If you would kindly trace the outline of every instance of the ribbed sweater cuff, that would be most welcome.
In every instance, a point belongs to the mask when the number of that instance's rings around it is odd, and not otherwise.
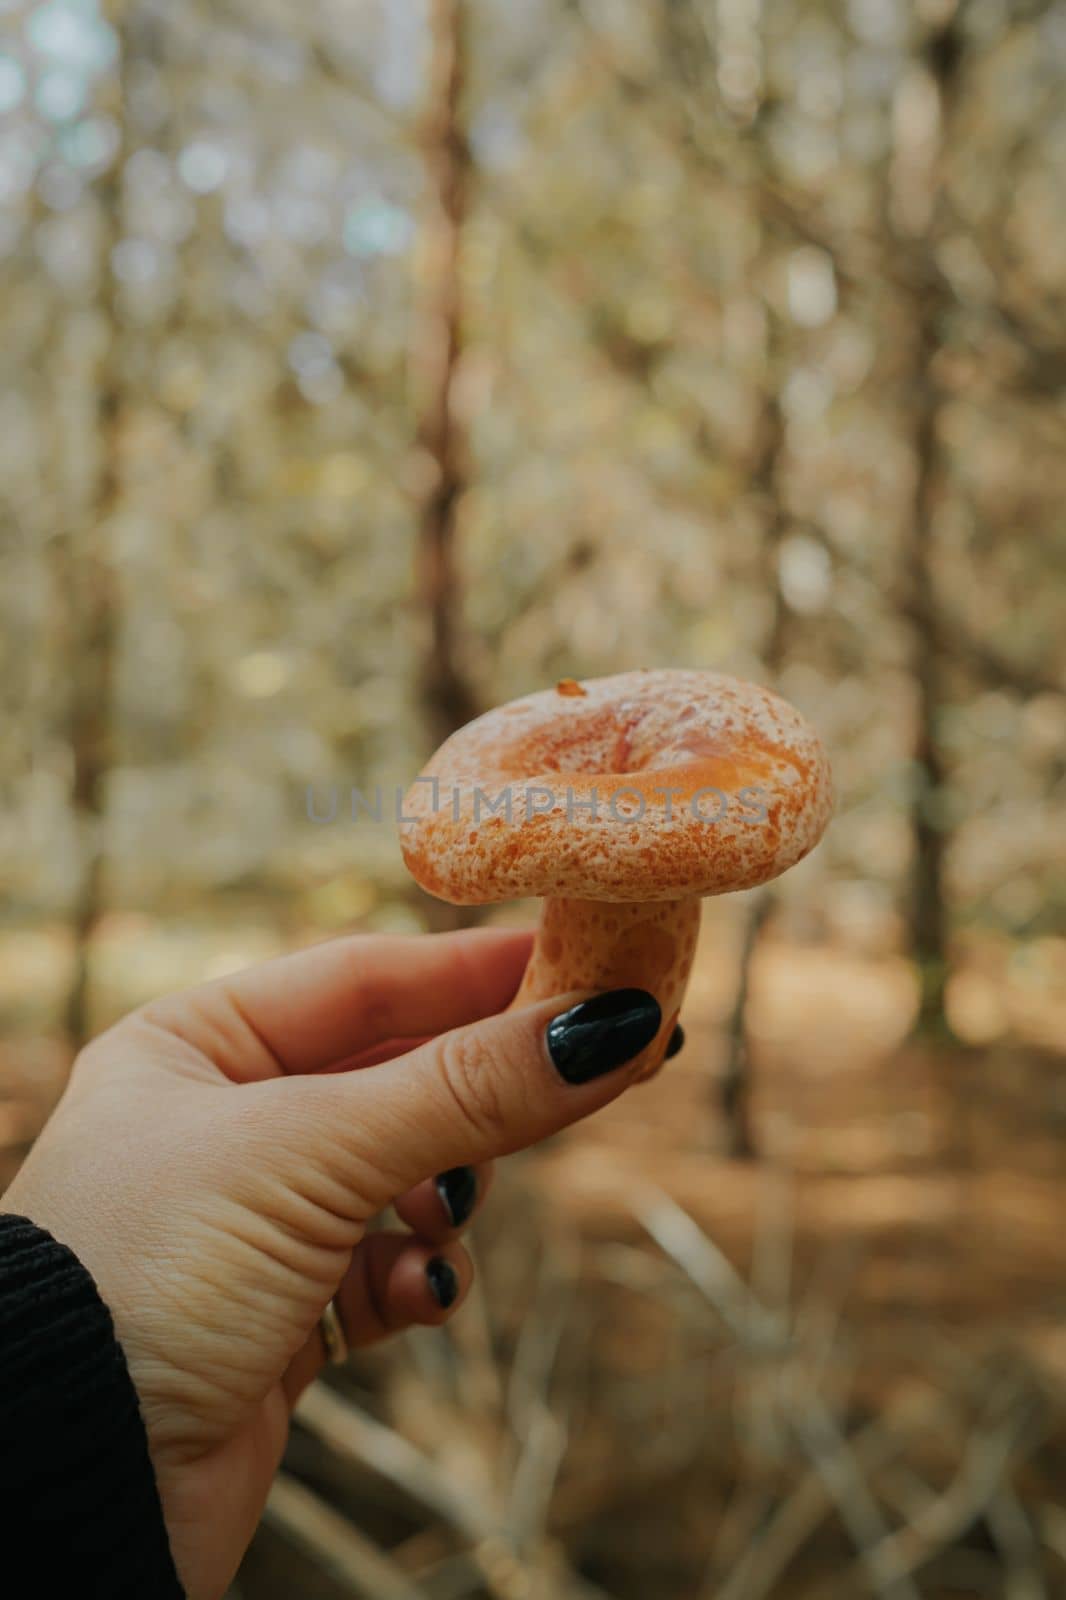
[[[26,1593],[51,1594],[55,1584],[69,1585],[67,1593],[110,1600],[184,1600],[172,1559],[138,1399],[109,1312],[91,1276],[72,1251],[24,1217],[0,1213],[0,1527],[4,1567],[27,1574]]]

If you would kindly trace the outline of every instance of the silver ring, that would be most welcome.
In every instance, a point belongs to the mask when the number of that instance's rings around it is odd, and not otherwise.
[[[319,1320],[319,1327],[325,1350],[327,1361],[334,1365],[340,1365],[347,1361],[349,1350],[348,1342],[335,1300],[331,1299],[326,1306]]]

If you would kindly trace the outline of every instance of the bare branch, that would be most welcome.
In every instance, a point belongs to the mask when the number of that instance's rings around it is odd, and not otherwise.
[[[371,1600],[425,1600],[425,1593],[383,1551],[357,1531],[347,1517],[324,1502],[311,1490],[286,1472],[279,1472],[272,1485],[264,1513],[264,1520],[301,1548],[316,1564],[347,1587],[351,1594]]]

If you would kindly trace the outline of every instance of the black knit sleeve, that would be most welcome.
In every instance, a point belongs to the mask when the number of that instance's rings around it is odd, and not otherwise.
[[[185,1600],[172,1559],[138,1401],[109,1313],[90,1275],[70,1249],[23,1217],[0,1214],[0,1549],[7,1574],[22,1570],[27,1593],[83,1596],[106,1600]]]

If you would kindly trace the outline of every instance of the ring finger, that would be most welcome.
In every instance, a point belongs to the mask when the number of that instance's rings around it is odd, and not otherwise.
[[[464,1248],[455,1240],[440,1246],[399,1232],[379,1232],[366,1237],[356,1248],[349,1268],[333,1298],[348,1345],[353,1349],[371,1345],[413,1325],[440,1326],[461,1306],[473,1277],[473,1266]],[[282,1380],[290,1408],[325,1365],[326,1356],[318,1326],[291,1362]]]

